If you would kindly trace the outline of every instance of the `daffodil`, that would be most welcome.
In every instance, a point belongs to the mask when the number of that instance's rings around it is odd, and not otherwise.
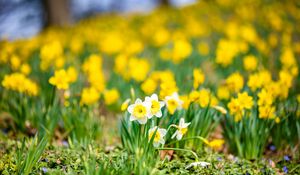
[[[69,82],[70,84],[69,78],[67,73],[64,69],[60,69],[60,70],[55,71],[54,76],[53,76],[49,79],[49,83],[57,87],[57,89],[61,89],[65,90],[69,88]]]
[[[106,105],[110,105],[116,103],[118,101],[119,97],[120,97],[119,92],[116,88],[112,88],[114,89],[104,91],[103,95],[104,97],[104,101]]]
[[[184,135],[186,134],[188,130],[188,126],[190,125],[190,122],[186,123],[185,122],[184,118],[181,118],[179,122],[179,125],[175,127],[177,128],[176,132],[172,135],[172,139],[176,137],[177,140],[181,140],[183,136]]]
[[[213,108],[225,115],[227,114],[227,111],[224,107],[220,106],[213,106]]]
[[[129,98],[127,99],[122,103],[121,107],[121,111],[125,111],[128,107],[130,100]]]
[[[147,121],[147,119],[152,117],[150,109],[151,109],[151,104],[148,102],[142,102],[142,100],[138,98],[139,99],[136,99],[135,103],[129,106],[127,110],[131,114],[130,117],[130,121],[134,121],[136,120],[141,124],[145,124]]]
[[[158,98],[157,94],[153,94],[153,95],[150,96],[152,97],[146,97],[145,100],[146,102],[151,104],[150,110],[151,114],[151,117],[155,115],[155,116],[159,118],[162,117],[162,113],[161,108],[165,105],[164,102],[158,100]]]
[[[159,128],[156,126],[154,127],[150,129],[149,129],[148,133],[148,137],[149,141],[153,138],[151,137],[155,137],[153,139],[153,145],[154,147],[158,147],[160,144],[164,145],[165,143],[164,136],[166,135],[167,131],[166,129]],[[155,132],[155,136],[154,134]]]
[[[182,99],[181,101],[178,95],[178,93],[174,92],[176,93],[174,93],[170,96],[166,96],[165,100],[166,106],[167,104],[167,108],[169,112],[169,113],[173,115],[175,113],[176,109],[181,109],[183,104],[183,103]]]
[[[222,139],[215,139],[211,141],[209,141],[205,139],[204,142],[206,144],[211,148],[215,150],[216,150],[220,149],[223,145],[225,141]]]

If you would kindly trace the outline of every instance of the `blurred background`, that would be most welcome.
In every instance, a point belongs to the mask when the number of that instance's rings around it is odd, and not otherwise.
[[[146,13],[157,7],[162,5],[178,7],[195,3],[196,0],[0,0],[0,40],[5,39],[11,40],[30,37],[35,35],[48,26],[57,26],[70,25],[81,19],[101,13],[132,13],[130,12],[139,13]]]

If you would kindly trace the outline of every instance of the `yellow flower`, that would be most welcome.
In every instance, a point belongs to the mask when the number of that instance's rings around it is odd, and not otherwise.
[[[80,104],[83,105],[83,104],[87,105],[91,105],[97,102],[100,97],[100,93],[95,89],[97,88],[91,87],[87,88],[84,88],[81,95],[81,99]]]
[[[244,93],[239,93],[238,96],[238,100],[241,107],[241,108],[245,109],[243,108],[247,109],[251,109],[253,105],[253,98],[250,96],[249,96],[247,92],[242,92]]]
[[[58,41],[53,41],[53,42],[43,45],[40,51],[41,63],[40,65],[42,70],[46,70],[49,66],[53,65],[56,61],[56,59],[63,59],[62,54],[63,56],[63,48],[60,42]],[[62,61],[64,62],[64,60],[59,60]],[[57,65],[59,62],[58,60]],[[61,65],[62,64],[58,65],[61,66]]]
[[[144,81],[148,74],[150,69],[150,65],[149,61],[145,59],[131,58],[130,57],[128,64],[128,66],[129,74],[131,78],[138,82]]]
[[[31,96],[36,96],[38,93],[38,86],[36,83],[29,79],[25,77],[26,76],[20,73],[12,73],[14,74],[6,75],[5,74],[4,78],[1,83],[3,87],[10,90],[17,91],[21,93],[25,93]]]
[[[178,63],[187,58],[192,52],[192,48],[191,44],[188,41],[180,39],[179,40],[175,40],[174,42],[174,46],[172,54],[172,59],[174,63]]]
[[[131,99],[127,99],[122,103],[121,107],[121,111],[125,111],[128,107],[130,100]]]
[[[106,33],[106,34],[103,38],[99,45],[99,49],[105,53],[110,54],[114,54],[118,53],[124,48],[125,44],[123,40],[123,38],[120,33],[116,32],[109,32],[111,33]]]
[[[234,116],[235,122],[237,122],[241,120],[243,116],[243,112],[242,108],[238,99],[234,98],[232,98],[230,102],[228,104],[228,109],[229,107],[230,114]]]
[[[213,106],[213,108],[225,115],[227,114],[227,111],[224,107],[220,106]]]
[[[208,141],[206,138],[204,141],[205,145],[206,144],[211,148],[215,150],[216,150],[220,149],[224,144],[226,142],[222,139],[215,139],[211,141]]]
[[[153,139],[153,145],[154,147],[158,147],[160,144],[164,145],[165,143],[165,142],[164,138],[167,133],[167,131],[168,130],[159,128],[156,126],[154,127],[150,129],[149,128],[148,135],[148,140],[150,141],[152,138],[155,132],[155,135]]]
[[[102,71],[102,60],[101,56],[93,54],[88,57],[88,58],[84,63],[82,67],[83,71],[86,75],[88,79],[88,81],[92,87],[96,88],[98,92],[102,92],[105,88],[105,79],[104,75]]]
[[[188,109],[191,102],[188,96],[189,95],[182,95],[181,97],[180,95],[180,99],[184,102],[183,103],[182,107],[186,110]]]
[[[230,98],[230,92],[226,86],[220,86],[219,88],[218,86],[217,92],[217,96],[219,99],[223,99],[226,100]]]
[[[251,76],[250,74],[247,84],[250,88],[253,92],[254,91],[261,87],[262,86],[262,82],[260,80],[259,74],[252,74]]]
[[[273,101],[273,98],[271,93],[269,93],[264,89],[262,89],[258,94],[259,99],[258,100],[258,105],[261,106],[268,106],[272,105]]]
[[[297,64],[296,61],[296,59],[293,52],[291,48],[287,47],[285,48],[284,48],[280,57],[280,60],[284,67],[289,68],[296,64]]]
[[[73,53],[78,54],[82,51],[84,45],[83,40],[78,37],[74,37],[76,38],[72,38],[70,44],[70,49]]]
[[[194,77],[193,85],[194,89],[197,89],[202,83],[203,85],[203,83],[205,79],[205,77],[201,70],[202,69],[194,69],[193,72],[193,79]]]
[[[221,39],[218,43],[216,53],[216,63],[221,65],[224,67],[226,67],[232,63],[234,58],[239,52],[239,43],[238,43],[234,41],[223,39]]]
[[[271,106],[259,106],[259,118],[275,118],[275,107]]]
[[[238,92],[242,89],[244,84],[244,80],[241,74],[239,73],[234,73],[230,75],[226,80],[226,84],[230,91],[234,92]]]
[[[72,83],[76,81],[77,79],[78,74],[75,68],[71,66],[71,68],[70,66],[67,70],[67,73],[69,80],[70,83]]]
[[[49,79],[49,83],[55,86],[59,89],[61,89],[65,90],[69,88],[69,82],[70,84],[69,78],[66,71],[64,69],[60,69],[60,70],[55,71],[54,76],[53,76]]]
[[[153,94],[149,97],[147,97],[145,98],[145,102],[146,102],[152,105],[150,107],[150,112],[152,116],[151,117],[155,115],[155,116],[159,118],[162,117],[162,113],[161,108],[165,105],[164,102],[158,100],[158,98],[157,94]]]
[[[136,120],[141,124],[145,124],[147,121],[147,119],[152,117],[150,109],[151,109],[151,104],[147,102],[142,102],[142,100],[138,98],[139,99],[136,99],[135,103],[131,105],[127,108],[127,110],[130,114],[130,121],[134,121]]]
[[[130,42],[129,42],[127,46],[126,45],[125,54],[130,55],[138,54],[139,53],[143,50],[144,46],[142,42],[138,40],[134,40]]]
[[[21,65],[20,71],[25,75],[29,75],[31,71],[31,68],[29,64],[25,63]]]
[[[194,91],[196,90],[192,91],[191,91],[189,95],[189,98],[190,102],[194,102],[199,100],[200,96],[200,92],[198,91]]]
[[[180,100],[178,95],[176,92],[174,93],[170,96],[166,96],[165,98],[165,102],[167,106],[167,108],[170,114],[173,115],[175,113],[176,109],[181,109],[182,107],[183,102]]]
[[[257,59],[256,57],[252,55],[247,55],[249,56],[244,57],[243,63],[245,70],[250,71],[254,71],[257,67]]]
[[[113,89],[104,91],[104,100],[106,105],[110,105],[116,103],[118,100],[120,95],[119,94],[118,90],[114,88]]]
[[[145,94],[149,95],[150,94],[154,93],[157,87],[157,84],[153,79],[149,78],[147,79],[141,84],[141,88]]]
[[[178,91],[178,89],[176,85],[176,82],[173,80],[166,80],[160,84],[160,98],[162,99],[166,97],[167,96],[169,96]]]
[[[190,122],[186,123],[185,122],[184,118],[180,118],[179,124],[175,126],[177,128],[176,132],[172,135],[171,139],[172,137],[172,139],[176,137],[177,140],[181,140],[183,136],[184,135],[186,134],[188,130],[188,126],[190,125]]]
[[[13,55],[10,60],[11,66],[13,70],[17,70],[20,66],[21,65],[21,61],[19,57],[15,55]]]
[[[201,89],[199,92],[199,101],[198,99],[199,104],[202,108],[207,107],[209,104],[211,99],[209,90],[205,89]]]
[[[64,66],[65,62],[65,58],[62,56],[60,56],[56,58],[55,63],[55,67],[58,69],[62,68]]]
[[[169,30],[167,30],[163,28],[158,28],[160,29],[156,30],[153,36],[153,39],[155,46],[161,46],[165,44],[169,41],[170,35],[168,31]]]

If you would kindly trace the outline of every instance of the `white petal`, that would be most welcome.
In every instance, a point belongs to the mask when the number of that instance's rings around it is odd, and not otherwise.
[[[159,129],[159,131],[163,138],[166,134],[167,132],[167,130],[166,129]]]
[[[162,117],[162,112],[160,111],[156,113],[155,116],[159,118]]]
[[[186,167],[186,169],[190,169],[189,168],[197,166],[206,167],[211,164],[207,162],[194,162],[192,163]]]
[[[180,127],[184,127],[182,126],[186,123],[185,122],[184,118],[180,118],[179,125]]]
[[[148,133],[152,132],[156,130],[157,126],[152,127],[154,128],[149,129]]]
[[[191,123],[190,122],[188,123],[184,123],[183,128],[187,128]]]
[[[157,94],[153,93],[155,94],[152,94],[151,99],[154,100],[158,101],[158,97]]]
[[[172,136],[171,138],[173,139],[177,136],[178,132],[178,130],[176,130],[176,131]]]
[[[142,103],[149,111],[151,108],[152,102],[150,101],[145,101]]]
[[[153,146],[156,147],[160,146],[159,145],[159,142],[153,142]]]
[[[136,119],[132,114],[130,117],[130,121],[132,121],[136,120]]]
[[[163,145],[165,144],[165,140],[163,138],[159,140],[159,143]]]
[[[161,107],[165,106],[165,102],[160,101],[159,104],[160,104],[160,108],[163,108]]]
[[[127,109],[128,112],[132,114],[133,112],[133,110],[135,106],[135,104],[131,104]]]
[[[140,119],[138,119],[138,122],[141,124],[145,124],[147,121],[147,117]]]
[[[183,135],[181,134],[183,133],[179,132],[178,133],[176,137],[177,140],[181,140]]]
[[[135,104],[141,104],[142,102],[143,101],[139,98],[137,98],[135,102]]]
[[[146,116],[147,116],[148,119],[151,119],[153,116],[149,111]]]
[[[145,97],[145,101],[150,101],[151,103],[151,98],[147,96]]]

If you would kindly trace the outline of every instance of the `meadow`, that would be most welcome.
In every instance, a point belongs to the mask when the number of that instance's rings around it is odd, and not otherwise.
[[[0,174],[152,174],[300,174],[300,82],[299,74],[300,48],[300,3],[296,1],[259,1],[218,0],[214,1],[200,1],[195,4],[181,8],[161,7],[147,14],[104,14],[79,21],[74,25],[66,27],[50,27],[35,37],[11,41],[7,40],[0,41]]]

